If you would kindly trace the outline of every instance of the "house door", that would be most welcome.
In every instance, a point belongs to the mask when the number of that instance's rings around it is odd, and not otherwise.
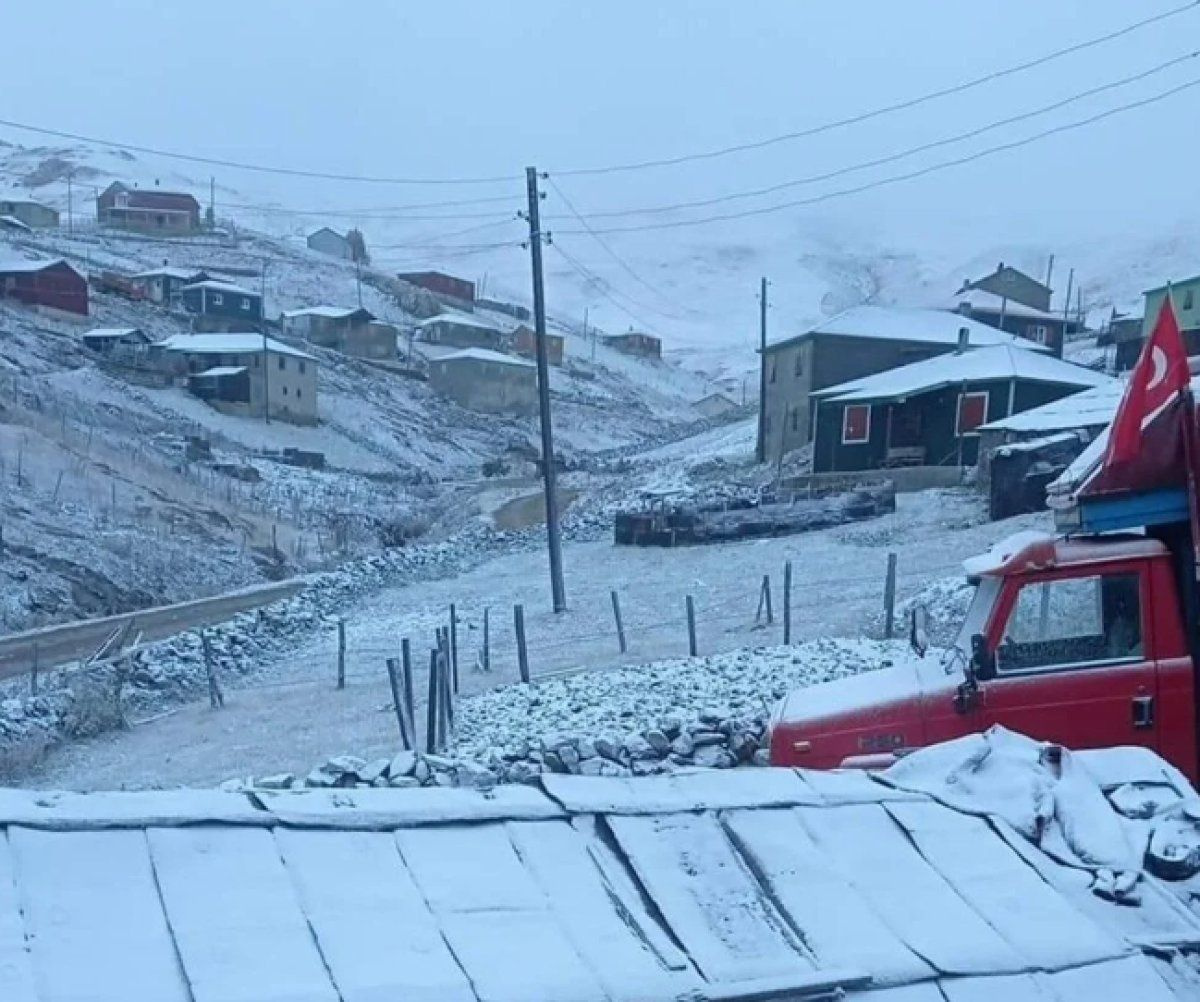
[[[922,415],[920,409],[907,404],[895,404],[890,407],[890,433],[888,448],[912,448],[922,445]]]
[[[1107,573],[1099,572],[1083,577],[1031,577],[1008,585],[1015,590],[1006,616],[1001,615],[1000,642],[995,648],[997,676],[981,684],[982,709],[986,724],[998,724],[1039,740],[1057,742],[1069,748],[1093,748],[1128,744],[1157,748],[1157,677],[1154,662],[1147,660],[1145,569]]]

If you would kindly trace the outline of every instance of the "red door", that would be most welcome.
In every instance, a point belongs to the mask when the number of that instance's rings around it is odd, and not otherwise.
[[[1140,745],[1158,749],[1157,669],[1145,652],[1151,650],[1147,565],[1136,562],[1111,572],[1033,575],[1009,581],[995,628],[996,677],[982,684],[981,709],[985,724],[998,724],[1040,740],[1052,741],[1070,748]]]

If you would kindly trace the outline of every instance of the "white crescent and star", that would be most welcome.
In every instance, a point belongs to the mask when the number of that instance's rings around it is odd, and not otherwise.
[[[1154,346],[1151,355],[1153,370],[1151,377],[1147,384],[1147,389],[1152,390],[1162,383],[1167,374],[1168,362],[1165,351],[1160,346]]]

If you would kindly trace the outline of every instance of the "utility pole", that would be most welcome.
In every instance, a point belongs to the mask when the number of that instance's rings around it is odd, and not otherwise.
[[[358,305],[360,309],[363,307],[361,278],[361,257],[357,252],[355,256],[356,272],[356,278]]]
[[[1066,331],[1069,321],[1070,306],[1074,282],[1074,270],[1072,267],[1069,271],[1066,293],[1063,310],[1063,336],[1065,340]]]
[[[268,339],[265,304],[267,259],[263,257],[261,268],[260,301],[260,326],[262,337],[263,367],[263,414],[265,423],[270,424],[269,409],[269,362]]]
[[[72,183],[73,171],[68,170],[67,175],[67,214],[68,232],[69,236],[73,236],[73,187]]]
[[[210,229],[215,229],[216,225],[215,218],[215,176],[210,176],[210,192],[209,223]]]
[[[1051,283],[1055,260],[1055,255],[1051,253],[1048,259],[1045,284],[1048,289],[1051,288]]]
[[[528,201],[529,244],[531,256],[536,346],[536,356],[546,522],[550,571],[554,613],[566,612],[566,603],[556,489],[556,477],[551,418],[542,257],[543,235],[540,228],[538,174],[535,167],[526,167]]]
[[[766,435],[767,363],[766,349],[767,345],[767,277],[762,277],[760,288],[760,394],[758,420],[757,462],[762,463],[766,461]]]

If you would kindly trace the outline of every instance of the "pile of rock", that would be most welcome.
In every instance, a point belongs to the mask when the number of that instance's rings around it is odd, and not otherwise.
[[[251,788],[272,789],[455,786],[486,788],[501,783],[534,783],[542,773],[618,777],[656,775],[687,767],[718,768],[767,764],[764,719],[741,718],[710,710],[687,724],[677,718],[667,719],[660,726],[618,737],[563,734],[533,741],[512,750],[493,749],[481,760],[402,751],[392,758],[365,759],[350,755],[334,756],[304,776],[285,773],[252,780],[230,780],[225,786],[232,789]]]

